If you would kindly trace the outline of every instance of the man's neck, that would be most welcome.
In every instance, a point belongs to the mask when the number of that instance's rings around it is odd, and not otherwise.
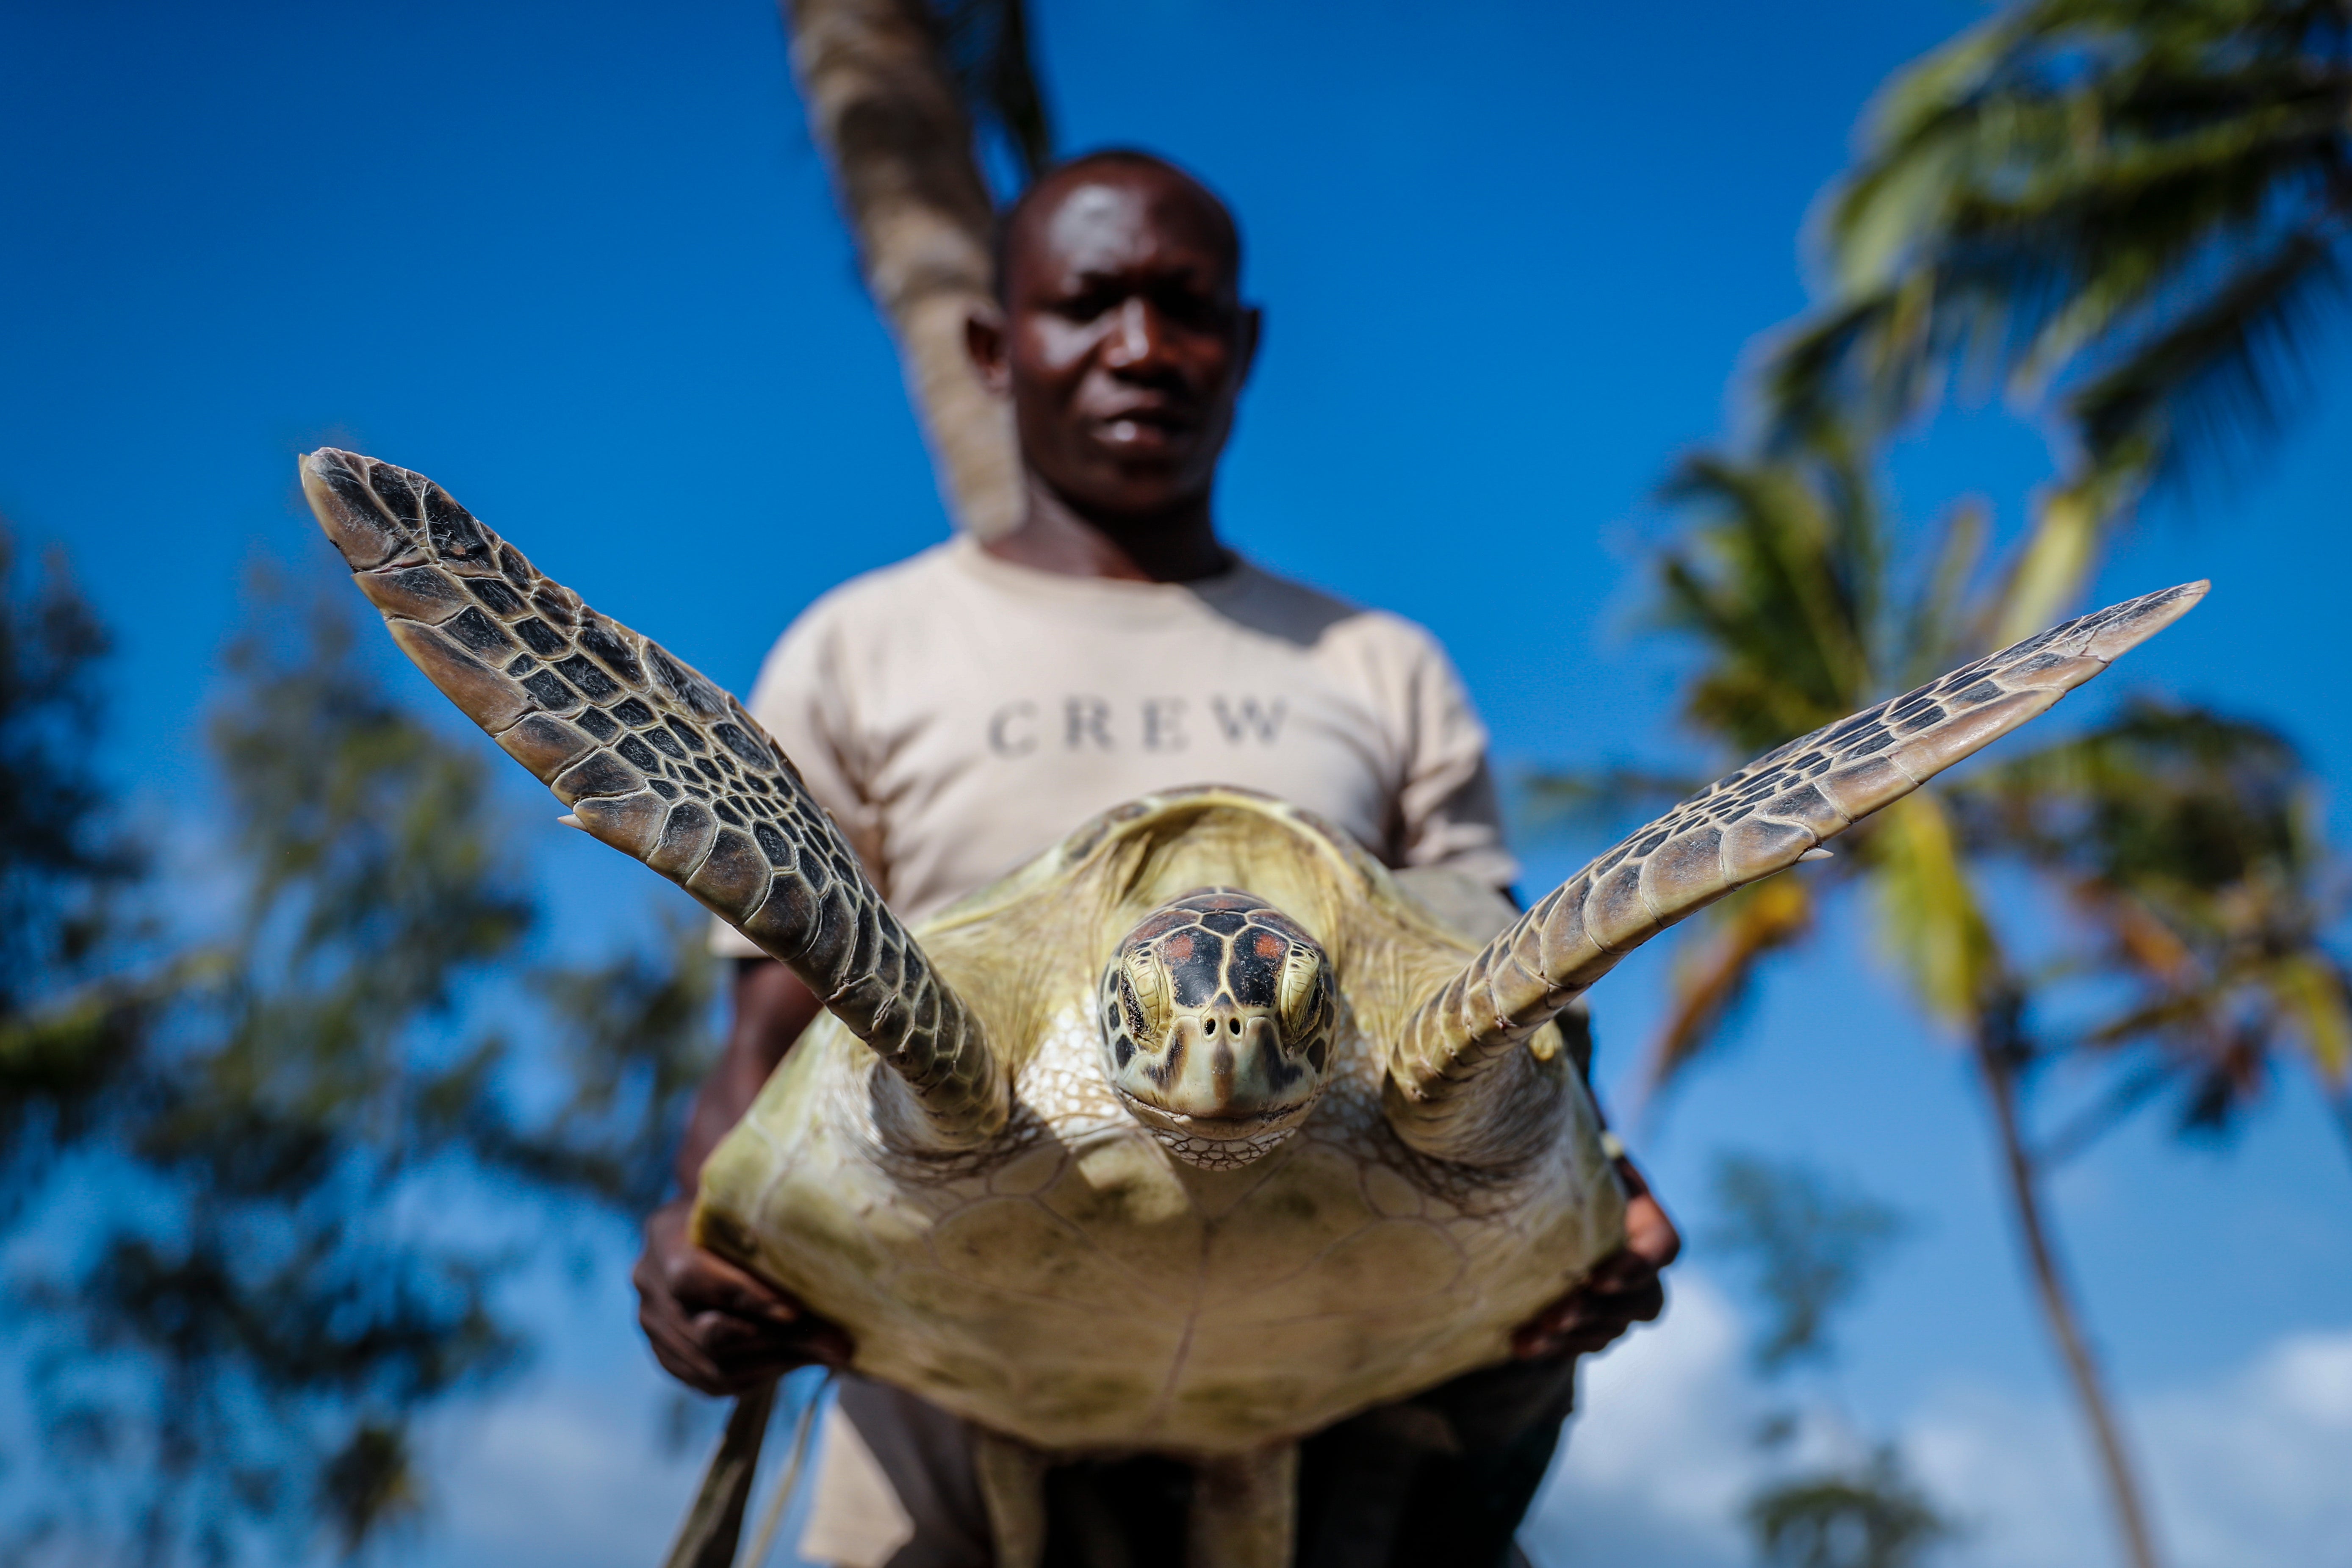
[[[983,542],[982,548],[998,558],[1034,569],[1077,577],[1162,583],[1192,582],[1216,575],[1231,568],[1234,557],[1218,541],[1206,495],[1173,512],[1142,518],[1091,514],[1079,510],[1033,474],[1027,475],[1027,508],[1023,522],[1011,532]]]

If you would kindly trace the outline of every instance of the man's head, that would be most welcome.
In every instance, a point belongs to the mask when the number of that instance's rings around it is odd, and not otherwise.
[[[1223,205],[1189,174],[1147,153],[1115,152],[1086,155],[1048,172],[1007,212],[999,248],[1000,321],[975,319],[969,336],[973,358],[992,389],[1013,399],[1024,464],[1080,512],[1142,521],[1204,500],[1257,342],[1259,313],[1238,301],[1239,235]]]

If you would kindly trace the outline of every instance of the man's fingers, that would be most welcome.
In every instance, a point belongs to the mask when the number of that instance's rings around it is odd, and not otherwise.
[[[726,1375],[685,1330],[682,1324],[647,1309],[640,1312],[640,1322],[656,1360],[666,1372],[688,1386],[705,1394],[720,1394],[730,1392]]]
[[[673,1263],[668,1282],[671,1292],[689,1311],[719,1311],[743,1318],[786,1324],[798,1321],[804,1314],[797,1301],[727,1261],[699,1248],[693,1248]]]
[[[848,1363],[851,1346],[845,1331],[820,1320],[807,1319],[789,1329],[751,1321],[729,1314],[709,1311],[688,1320],[688,1330],[699,1350],[724,1374],[738,1378],[752,1372],[779,1372],[814,1363],[837,1365]]]
[[[640,1297],[640,1322],[659,1363],[681,1382],[709,1394],[740,1394],[762,1380],[815,1362],[843,1366],[852,1356],[853,1343],[838,1327],[809,1314],[795,1300],[726,1260],[696,1247],[687,1237],[682,1204],[658,1210],[646,1225],[646,1245],[632,1274]]]
[[[1620,1161],[1621,1171],[1631,1172],[1639,1188],[1629,1196],[1624,1217],[1626,1243],[1624,1251],[1643,1259],[1653,1270],[1663,1269],[1674,1261],[1681,1249],[1680,1233],[1629,1161]]]

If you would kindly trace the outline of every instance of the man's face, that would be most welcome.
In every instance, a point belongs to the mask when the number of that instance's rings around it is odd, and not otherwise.
[[[1108,165],[1076,171],[1027,208],[1007,246],[1006,321],[996,331],[976,323],[972,351],[992,387],[1013,397],[1023,457],[1054,489],[1081,507],[1136,518],[1171,511],[1207,495],[1255,346],[1258,316],[1237,303],[1232,235],[1204,193],[1172,173],[1144,166]]]

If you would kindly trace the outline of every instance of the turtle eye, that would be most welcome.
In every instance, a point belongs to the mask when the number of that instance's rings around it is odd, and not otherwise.
[[[1172,1007],[1170,978],[1155,950],[1146,943],[1129,949],[1121,958],[1122,1002],[1129,1006],[1135,1032],[1140,1044],[1156,1047],[1166,1030]]]
[[[1307,943],[1295,942],[1285,957],[1277,989],[1277,1011],[1285,1045],[1295,1049],[1314,1022],[1321,990],[1320,982],[1323,962],[1320,952]]]

